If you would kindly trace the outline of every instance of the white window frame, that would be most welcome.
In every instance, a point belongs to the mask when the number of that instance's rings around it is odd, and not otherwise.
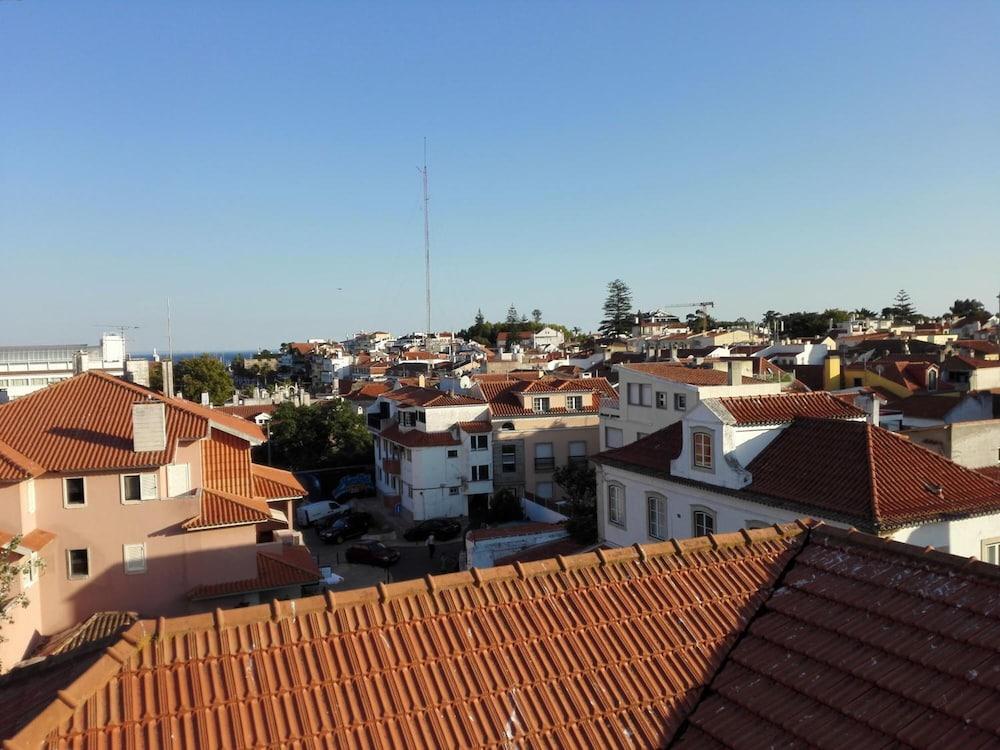
[[[550,410],[550,401],[549,397],[542,396],[544,397],[533,397],[532,402],[532,411],[535,413],[548,413]]]
[[[85,580],[89,578],[91,574],[92,564],[91,566],[92,558],[90,548],[75,548],[66,550],[67,576],[68,580]],[[87,567],[87,574],[74,574],[72,568],[72,552],[81,550],[86,553]]]
[[[607,487],[607,516],[609,524],[622,528],[626,528],[626,491],[624,485],[616,482],[608,482]]]
[[[27,557],[27,561],[23,566],[21,572],[21,585],[22,591],[25,591],[33,586],[37,582],[39,571],[39,557],[37,551],[32,551]]]
[[[655,394],[655,404],[656,408],[661,409],[665,409],[669,408],[669,392],[665,391],[657,391]]]
[[[669,538],[668,527],[667,499],[664,495],[657,493],[646,493],[647,532],[649,537],[656,540],[664,540]]]
[[[692,536],[696,537],[710,534],[714,534],[718,532],[717,515],[715,511],[710,508],[703,506],[692,506]],[[708,519],[711,519],[711,530],[707,531],[707,525],[704,523],[699,524],[699,516],[703,516]]]
[[[605,444],[608,449],[612,449],[622,447],[624,444],[624,436],[623,431],[621,428],[609,426],[605,426]],[[618,442],[617,445],[612,445],[612,441],[608,438],[612,434],[617,434],[618,438]]]
[[[167,490],[166,497],[178,497],[188,493],[192,489],[191,484],[190,463],[168,464],[166,468]]]
[[[471,447],[471,451],[475,452],[488,450],[488,435],[484,434],[480,434],[478,435],[471,435],[470,441]]]
[[[88,503],[87,495],[88,497],[86,477],[81,476],[63,477],[63,502],[64,508],[78,508],[87,507]],[[68,495],[68,481],[80,480],[83,488],[83,503],[70,503]]]
[[[714,436],[711,430],[696,428],[691,431],[691,460],[693,468],[704,471],[714,471]],[[705,457],[705,450],[700,450],[701,456],[699,460],[699,438],[703,438],[707,439],[708,453],[707,463]]]
[[[475,482],[480,481],[489,481],[490,477],[489,469],[491,465],[487,464],[483,464],[479,465],[471,465],[471,471],[472,477],[471,481]]]
[[[516,472],[517,468],[517,449],[515,444],[501,444],[501,472],[510,473]],[[507,459],[510,459],[509,464]]]
[[[983,539],[981,543],[981,560],[995,565],[1000,565],[1000,537]]]
[[[583,409],[583,395],[570,395],[566,397],[566,407],[568,411],[579,411]]]
[[[123,544],[123,570],[126,575],[132,575],[147,573],[147,559],[145,543],[137,543],[135,544]],[[134,565],[130,568],[129,550],[139,550],[141,554],[141,566]]]
[[[123,504],[136,504],[159,499],[159,478],[157,472],[133,472],[120,475],[120,496]],[[140,494],[139,498],[126,498],[126,479],[130,477],[138,477],[140,488]]]
[[[674,409],[677,411],[686,411],[686,398],[687,394],[683,393],[674,393]]]

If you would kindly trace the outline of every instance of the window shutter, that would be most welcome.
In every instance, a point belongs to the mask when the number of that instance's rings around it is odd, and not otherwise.
[[[190,481],[190,464],[172,464],[167,466],[168,497],[176,497],[186,493],[191,490]]]
[[[137,573],[146,571],[146,560],[144,544],[127,544],[123,546],[125,571],[127,573]]]
[[[140,496],[142,500],[147,500],[158,499],[159,495],[158,490],[158,478],[156,473],[145,473],[140,475]]]

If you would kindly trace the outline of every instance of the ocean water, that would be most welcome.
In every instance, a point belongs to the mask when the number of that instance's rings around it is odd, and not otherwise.
[[[251,358],[257,353],[253,351],[195,351],[193,352],[174,352],[173,356],[175,363],[187,359],[207,354],[220,359],[227,367],[237,356],[242,356],[246,358]],[[130,355],[147,359],[151,359],[153,355],[152,352],[148,352],[134,353],[130,352]],[[161,359],[166,357],[166,353],[157,351]]]

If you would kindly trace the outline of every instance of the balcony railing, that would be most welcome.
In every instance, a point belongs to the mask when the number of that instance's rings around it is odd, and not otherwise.
[[[537,471],[552,471],[555,467],[555,461],[554,457],[536,457],[534,460],[534,466]]]

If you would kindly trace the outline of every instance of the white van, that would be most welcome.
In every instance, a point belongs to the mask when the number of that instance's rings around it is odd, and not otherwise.
[[[348,511],[352,508],[351,502],[342,504],[332,500],[324,500],[300,505],[296,510],[296,520],[299,527],[301,528],[313,525],[317,522]]]

